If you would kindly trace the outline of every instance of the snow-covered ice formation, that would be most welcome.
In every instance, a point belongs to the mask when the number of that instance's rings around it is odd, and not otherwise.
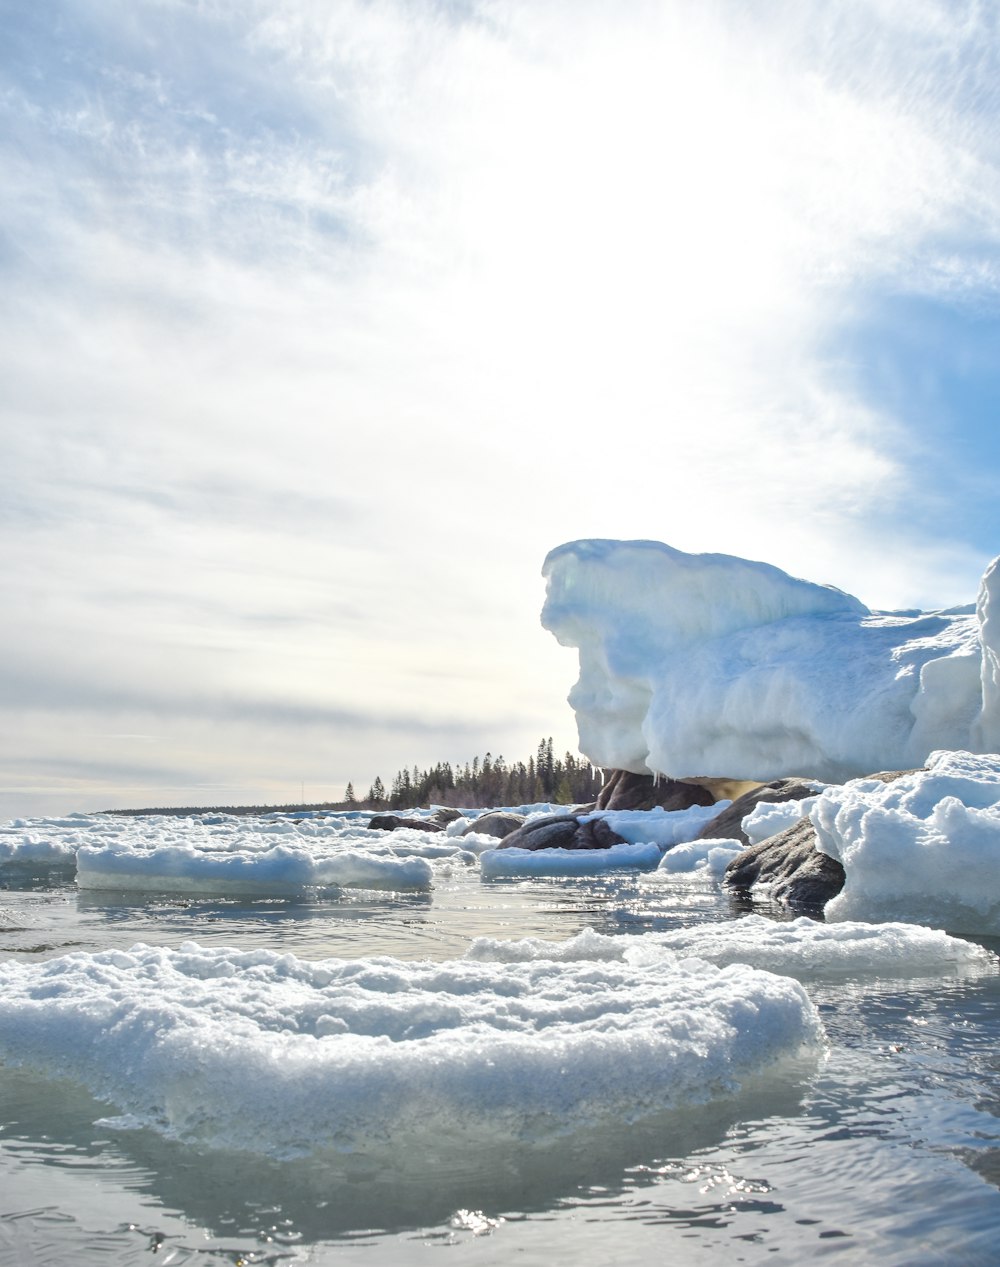
[[[543,1143],[612,1120],[635,1122],[660,1111],[732,1093],[747,1079],[784,1060],[817,1051],[824,1038],[816,1010],[800,983],[740,964],[722,968],[651,946],[643,962],[535,959],[520,963],[402,961],[384,958],[309,961],[267,950],[206,949],[190,942],[175,950],[138,945],[127,951],[77,952],[42,963],[0,963],[0,1060],[78,1083],[116,1108],[110,1127],[149,1126],[187,1142],[288,1156],[330,1151],[423,1159],[428,1147],[449,1149],[453,1158],[488,1143]]]
[[[670,957],[691,955],[720,967],[738,963],[802,979],[874,975],[880,977],[997,973],[996,957],[980,946],[935,930],[903,923],[889,923],[876,926],[865,923],[844,923],[829,926],[805,917],[783,923],[752,914],[738,920],[703,924],[667,932],[651,932],[636,936],[606,936],[589,928],[562,943],[532,937],[513,941],[484,937],[474,940],[465,956],[478,962],[519,963],[551,958],[562,962],[622,962],[640,964],[669,961]]]
[[[960,932],[1000,935],[1000,756],[946,751],[931,753],[925,770],[905,775],[889,783],[864,778],[824,790],[810,811],[821,851],[840,861],[847,875],[842,892],[827,903],[824,913],[827,920],[905,920]]]
[[[547,597],[541,621],[564,645],[579,648],[580,676],[569,697],[577,718],[581,749],[595,765],[640,773],[761,779],[800,773],[834,782],[877,770],[918,766],[935,749],[961,748],[979,752],[1000,749],[1000,559],[983,576],[977,605],[926,613],[874,612],[841,590],[793,578],[776,567],[721,554],[688,554],[654,541],[581,540],[557,547],[546,558]]]

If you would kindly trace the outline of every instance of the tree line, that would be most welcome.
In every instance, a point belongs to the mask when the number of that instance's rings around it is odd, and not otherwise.
[[[602,773],[585,759],[567,751],[561,759],[554,755],[552,737],[541,739],[535,753],[526,761],[506,762],[502,754],[494,758],[490,752],[459,767],[443,762],[425,770],[403,768],[396,773],[387,789],[381,778],[377,776],[362,799],[357,796],[352,783],[348,783],[344,802],[349,808],[384,809],[416,808],[436,805],[473,808],[541,802],[580,804],[595,800],[602,784]]]

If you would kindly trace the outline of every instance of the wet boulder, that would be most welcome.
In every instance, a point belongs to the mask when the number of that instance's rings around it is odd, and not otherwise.
[[[535,851],[541,849],[605,849],[626,843],[625,839],[611,829],[604,819],[594,819],[583,822],[576,816],[567,814],[547,816],[529,821],[500,841],[498,848],[517,848]]]
[[[803,913],[819,913],[828,900],[840,892],[845,882],[845,873],[841,863],[816,849],[816,833],[809,818],[803,818],[790,827],[742,852],[727,867],[723,880],[727,887],[757,900],[764,899]]]
[[[461,832],[462,837],[473,833],[487,835],[500,840],[514,832],[525,823],[525,815],[502,811],[492,811],[477,818]]]
[[[391,813],[373,815],[368,824],[368,829],[372,830],[393,831],[399,828],[409,828],[434,833],[442,831],[444,827],[432,819],[409,818]]]

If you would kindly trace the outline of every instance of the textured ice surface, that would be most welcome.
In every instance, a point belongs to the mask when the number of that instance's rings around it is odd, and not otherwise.
[[[908,920],[954,931],[1000,935],[1000,756],[948,751],[931,754],[927,770],[904,776],[890,783],[861,779],[823,791],[811,812],[821,850],[842,862],[846,873],[845,889],[824,908],[827,920]]]
[[[547,597],[541,621],[565,645],[579,648],[580,676],[569,697],[576,714],[582,751],[598,766],[682,776],[705,775],[757,779],[796,774],[836,780],[878,770],[919,766],[934,749],[958,747],[981,751],[1000,746],[1000,572],[995,562],[983,578],[978,607],[917,614],[875,613],[839,590],[798,580],[769,565],[718,554],[686,554],[657,542],[586,540],[559,546],[546,558]]]
[[[820,1044],[823,1036],[815,1009],[799,983],[738,964],[723,969],[652,946],[643,959],[418,962],[387,959],[307,961],[265,950],[205,949],[191,942],[174,951],[138,945],[127,951],[71,954],[45,963],[0,963],[0,1055],[6,1062],[75,1081],[115,1107],[118,1126],[147,1125],[185,1141],[288,1156],[326,1150],[412,1156],[419,1165],[421,1144],[453,1145],[457,1155],[482,1143],[546,1141],[607,1120],[635,1121],[661,1110],[730,1093],[747,1077]]]
[[[997,958],[983,948],[940,931],[903,923],[875,926],[863,923],[844,923],[829,926],[803,917],[783,923],[753,915],[734,921],[705,924],[665,933],[646,933],[639,937],[603,935],[589,929],[562,943],[533,938],[511,941],[488,938],[475,939],[466,957],[483,962],[516,963],[552,959],[562,962],[604,962],[653,963],[690,955],[721,966],[739,963],[804,979],[844,976],[906,977],[926,974],[997,972]]]

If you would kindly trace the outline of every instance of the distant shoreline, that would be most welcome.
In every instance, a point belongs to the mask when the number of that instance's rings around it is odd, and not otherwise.
[[[362,803],[326,802],[314,804],[257,805],[235,806],[230,805],[109,809],[98,812],[103,815],[136,817],[155,816],[169,816],[182,817],[213,813],[241,816],[263,815],[281,813],[326,812],[345,812],[353,810],[375,813],[374,809]]]

